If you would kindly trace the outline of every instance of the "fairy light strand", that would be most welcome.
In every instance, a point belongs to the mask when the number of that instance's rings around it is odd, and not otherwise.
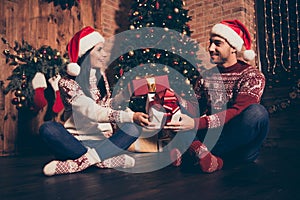
[[[272,74],[275,74],[275,72],[277,61],[276,55],[277,53],[276,42],[275,33],[275,29],[274,14],[274,5],[272,0],[270,1],[271,11],[270,9],[271,15],[271,21],[272,35],[273,51],[273,61]]]
[[[270,72],[271,70],[269,55],[269,48],[270,50],[268,43],[269,39],[270,40],[268,32],[269,28],[268,30],[268,25],[267,21],[268,17],[267,10],[267,0],[264,0],[264,5],[265,21],[264,26],[265,24],[265,33],[266,31],[265,38],[266,54],[267,67],[267,71]]]
[[[281,43],[280,56],[280,64],[285,71],[288,71],[286,67],[285,66],[283,59],[284,46],[284,42],[283,42],[284,40],[282,32],[283,32],[282,26],[283,26],[282,12],[281,5],[282,1],[280,0],[279,0],[278,9],[279,13],[278,11],[279,22],[280,21],[279,25],[280,23],[279,28],[280,38],[279,42]]]
[[[291,37],[290,22],[290,17],[289,6],[289,2],[290,1],[286,0],[287,16],[287,25],[288,41],[288,66],[292,66],[291,59],[292,54],[291,49],[290,42],[291,44],[290,35]]]
[[[296,1],[296,12],[297,26],[296,24],[297,28],[298,29],[296,29],[298,33],[297,35],[298,47],[300,46],[299,44],[300,40],[300,31],[299,22],[300,24],[299,19],[299,1]],[[298,64],[300,60],[300,49],[298,49]]]

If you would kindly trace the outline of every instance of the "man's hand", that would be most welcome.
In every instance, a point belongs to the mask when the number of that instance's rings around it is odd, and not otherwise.
[[[194,129],[195,125],[194,119],[185,114],[181,114],[180,116],[181,120],[179,122],[167,123],[164,127],[164,129],[172,130],[176,132],[184,131],[188,131]]]

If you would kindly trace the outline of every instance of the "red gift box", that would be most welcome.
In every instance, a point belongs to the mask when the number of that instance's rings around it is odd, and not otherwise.
[[[151,77],[132,80],[128,88],[130,93],[134,96],[142,96],[147,95],[147,99],[145,107],[145,110],[150,116],[151,121],[156,123],[158,128],[162,128],[163,124],[173,121],[179,121],[179,117],[181,113],[177,98],[174,91],[170,87],[169,81],[168,79],[168,75],[163,75],[159,76],[155,76]]]

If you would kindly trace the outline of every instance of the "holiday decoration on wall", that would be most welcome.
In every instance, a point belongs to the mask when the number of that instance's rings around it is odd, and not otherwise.
[[[261,47],[263,52],[260,57],[261,57],[262,69],[266,77],[266,85],[267,89],[271,90],[274,88],[286,87],[288,91],[285,98],[280,99],[276,99],[274,103],[268,107],[268,111],[272,114],[285,109],[289,107],[292,102],[300,99],[299,91],[300,83],[300,53],[299,49],[300,45],[299,28],[300,30],[299,1],[293,1],[283,0],[279,1],[275,0],[264,0],[264,18],[265,40],[264,44]]]
[[[54,6],[58,6],[58,5],[63,9],[61,10],[70,9],[74,6],[78,6],[78,3],[80,3],[80,0],[43,0],[46,1],[49,3],[53,2],[54,4]]]
[[[34,48],[24,40],[20,43],[16,41],[12,47],[5,38],[2,38],[3,43],[7,45],[7,47],[3,52],[6,58],[6,63],[14,67],[12,74],[6,79],[10,81],[4,89],[4,93],[14,92],[14,96],[11,102],[15,105],[17,109],[26,108],[33,111],[37,111],[45,106],[47,100],[44,97],[44,91],[47,87],[48,83],[52,86],[54,92],[56,92],[56,87],[53,80],[57,80],[61,73],[64,73],[65,66],[68,62],[68,58],[66,52],[63,56],[57,49],[53,49],[49,46],[43,46],[38,49]],[[56,104],[60,104],[60,95],[55,101]],[[58,109],[54,110],[62,110],[61,105]],[[58,96],[54,95],[55,99]]]
[[[300,31],[299,1],[277,0],[264,0],[264,14],[265,18],[264,23],[265,27],[265,55],[261,55],[261,59],[264,73],[267,79],[267,87],[272,88],[272,87],[296,85],[298,80],[300,77],[300,53],[299,49],[300,45],[299,29]]]

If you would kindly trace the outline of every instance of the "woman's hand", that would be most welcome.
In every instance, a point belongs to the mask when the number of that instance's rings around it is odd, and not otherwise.
[[[148,126],[150,122],[149,121],[149,116],[146,114],[142,112],[134,112],[133,116],[133,120],[136,124],[146,127],[144,126]]]
[[[167,129],[175,131],[175,132],[186,131],[194,129],[195,125],[195,123],[194,119],[185,114],[181,114],[180,116],[181,120],[178,122],[167,123],[164,127],[164,129]]]
[[[113,132],[109,131],[104,131],[103,134],[106,138],[110,138],[113,134]]]

